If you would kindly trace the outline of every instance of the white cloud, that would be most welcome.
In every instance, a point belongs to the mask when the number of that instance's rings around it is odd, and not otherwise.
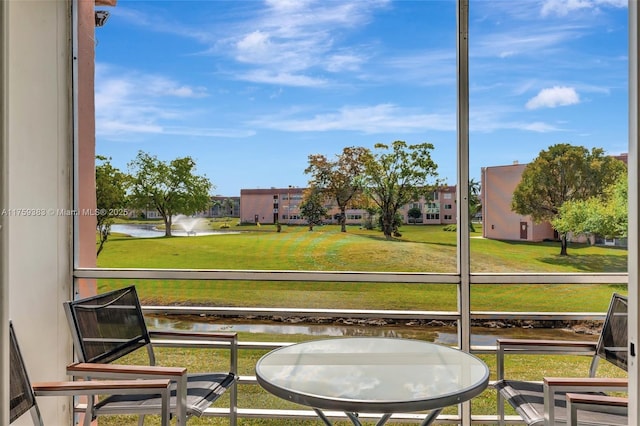
[[[364,57],[352,54],[335,54],[328,57],[326,64],[326,69],[331,72],[352,71],[356,71],[360,69],[360,65],[364,62]]]
[[[270,51],[269,35],[261,31],[254,31],[254,32],[247,34],[237,42],[238,58],[240,61],[247,62],[255,62],[257,63],[270,61],[272,55]]]
[[[263,117],[251,123],[253,125],[282,131],[295,132],[355,131],[369,134],[393,132],[398,133],[408,133],[428,130],[447,131],[455,131],[456,125],[455,114],[429,114],[417,112],[391,104],[381,104],[372,106],[345,106],[334,112],[316,114],[310,118],[297,118],[287,114],[276,116]]]
[[[525,105],[527,109],[552,108],[560,106],[565,106],[580,103],[580,97],[574,88],[563,86],[553,86],[555,87],[542,89],[537,95],[529,100]]]
[[[237,78],[261,83],[303,85],[307,83],[314,88],[323,79],[318,76],[322,71],[334,73],[347,71],[351,72],[358,71],[367,58],[357,47],[344,48],[340,44],[340,34],[362,26],[369,22],[374,11],[389,4],[389,0],[369,1],[365,2],[356,0],[338,2],[285,0],[267,0],[264,8],[255,20],[243,23],[236,33],[219,45],[223,54],[230,54],[238,63],[250,65],[253,69],[235,72]]]
[[[294,74],[286,72],[277,72],[261,69],[263,70],[255,70],[235,75],[236,79],[257,83],[262,83],[285,86],[302,87],[319,87],[327,84],[327,80],[307,76],[302,74]]]
[[[96,112],[96,134],[101,137],[110,138],[130,138],[135,135],[148,134],[163,134],[211,137],[219,136],[230,137],[246,137],[255,134],[250,130],[187,126],[191,117],[200,114],[196,106],[189,107],[180,101],[186,98],[194,100],[208,96],[205,89],[182,84],[163,76],[133,72],[127,72],[97,63],[96,70],[95,104]]]
[[[627,0],[546,0],[542,6],[541,12],[542,16],[556,15],[561,16],[566,16],[573,12],[581,10],[591,10],[598,11],[601,6],[623,8],[627,6]]]
[[[565,131],[565,130],[555,125],[543,122],[537,121],[532,122],[519,120],[513,120],[512,117],[521,116],[520,112],[514,109],[497,105],[485,105],[471,111],[470,118],[470,130],[474,132],[489,133],[504,130],[515,130],[528,132],[543,133]]]
[[[542,122],[532,122],[530,123],[516,123],[515,128],[519,128],[523,130],[531,131],[541,133],[545,133],[555,131],[560,131],[560,129],[555,126]]]

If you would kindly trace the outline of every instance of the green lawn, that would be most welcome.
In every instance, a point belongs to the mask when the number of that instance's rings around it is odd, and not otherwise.
[[[442,226],[405,226],[401,228],[402,238],[387,242],[379,231],[363,230],[353,226],[344,234],[335,226],[322,226],[309,233],[306,227],[284,226],[282,232],[276,233],[274,225],[231,227],[237,233],[225,235],[139,239],[116,235],[110,238],[98,260],[100,267],[153,268],[357,271],[420,272],[453,273],[456,269],[456,232],[444,232]],[[187,281],[148,280],[138,282],[140,294],[148,303],[213,305],[327,308],[413,309],[424,310],[454,310],[457,306],[456,286],[444,284],[271,282]],[[569,256],[559,256],[559,243],[523,243],[482,239],[480,227],[477,232],[472,234],[471,245],[472,271],[477,272],[625,272],[627,250],[616,248],[572,244],[569,248]],[[612,290],[626,292],[626,287],[605,285],[473,285],[472,290],[472,310],[535,311],[605,311]],[[100,280],[100,290],[123,286],[126,282],[114,280]]]
[[[456,233],[443,231],[441,226],[403,226],[401,239],[387,242],[379,232],[350,227],[343,234],[334,226],[319,227],[311,233],[304,227],[283,227],[279,234],[272,225],[231,227],[231,231],[242,231],[238,234],[210,236],[139,239],[113,235],[99,258],[99,267],[289,270],[456,272]],[[457,287],[449,284],[269,282],[160,280],[140,280],[135,283],[145,304],[179,304],[240,306],[441,310],[457,310]],[[479,272],[626,272],[626,249],[571,244],[568,257],[559,256],[558,243],[527,243],[484,240],[479,227],[471,241],[472,271]],[[605,311],[613,291],[626,292],[626,286],[598,285],[473,285],[471,293],[472,310],[525,311]],[[511,356],[506,368],[511,377],[538,379],[543,376],[588,375],[588,359],[575,357]],[[187,365],[192,372],[224,368],[226,353],[215,351],[204,356],[189,350],[179,352],[163,350],[158,355],[160,365]],[[257,408],[303,408],[271,396],[257,386],[241,385],[239,406]],[[496,414],[495,392],[489,389],[472,401],[474,414]],[[256,426],[320,425],[320,421],[241,419],[238,424]],[[266,351],[248,350],[241,353],[240,375],[252,375],[255,363]],[[99,292],[130,284],[132,280],[99,280]],[[226,419],[191,419],[190,425],[226,425]],[[240,340],[286,340],[279,337],[240,333]],[[133,418],[105,419],[100,424],[111,425],[136,424]],[[492,371],[491,379],[495,379],[495,355],[481,355]],[[305,335],[287,336],[286,341],[309,340]],[[603,374],[608,376],[620,373],[604,369]],[[147,424],[158,424],[152,416]]]

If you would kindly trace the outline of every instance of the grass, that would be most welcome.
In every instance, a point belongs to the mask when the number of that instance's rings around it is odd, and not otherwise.
[[[306,227],[285,226],[279,234],[272,225],[232,227],[242,233],[209,236],[136,239],[120,235],[112,236],[97,261],[100,267],[145,268],[227,269],[351,271],[420,272],[454,273],[456,269],[456,233],[443,231],[441,226],[402,226],[402,238],[387,242],[379,232],[349,226],[347,233],[339,232],[338,226],[322,226],[310,233]],[[141,295],[148,303],[165,304],[186,303],[198,305],[258,306],[275,307],[401,309],[432,310],[457,310],[456,286],[445,284],[272,282],[145,280],[137,283]],[[569,256],[559,256],[559,243],[523,243],[482,239],[479,230],[471,236],[472,272],[626,272],[626,249],[572,244],[569,248]],[[473,285],[471,292],[472,310],[537,311],[605,311],[612,291],[626,292],[625,286],[601,285]],[[100,290],[122,287],[126,282],[115,280],[100,280]]]
[[[112,236],[98,259],[101,267],[224,269],[419,272],[455,273],[456,269],[456,233],[443,231],[441,226],[405,226],[401,228],[402,238],[387,242],[379,232],[350,227],[343,234],[334,226],[317,227],[312,233],[304,227],[284,226],[279,234],[272,225],[233,227],[229,230],[242,233],[214,236],[137,239],[119,235]],[[141,280],[135,283],[145,304],[177,304],[278,307],[449,310],[457,310],[457,286],[450,284],[269,282],[227,281]],[[571,244],[568,256],[559,256],[559,244],[551,242],[539,243],[513,242],[480,239],[481,227],[471,238],[471,267],[473,272],[626,272],[627,253],[624,249]],[[613,290],[626,294],[626,286],[606,285],[473,285],[471,289],[471,310],[506,311],[556,311],[605,312]],[[511,378],[538,379],[544,376],[587,376],[589,359],[570,356],[514,356],[508,356],[507,372]],[[160,365],[186,365],[192,371],[225,369],[225,352],[214,351],[204,356],[194,350],[172,351],[161,349],[158,355]],[[239,407],[268,408],[303,408],[271,396],[257,386],[240,385]],[[473,414],[496,414],[495,392],[489,389],[472,401]],[[320,425],[319,421],[240,419],[238,424],[256,426]],[[239,369],[241,375],[253,375],[254,364],[266,351],[242,350]],[[131,280],[99,280],[99,292],[128,285]],[[101,425],[137,424],[132,417],[104,418],[100,420]],[[227,419],[191,419],[190,425],[227,425]],[[481,355],[489,367],[495,380],[495,355]],[[254,334],[240,333],[240,340],[261,340]],[[309,340],[307,335],[288,336],[287,341]],[[617,371],[600,367],[604,376],[620,375]],[[275,336],[261,336],[267,340],[283,340]],[[148,424],[157,424],[156,419],[150,416]],[[210,226],[217,229],[219,224],[214,222]],[[351,423],[337,422],[341,426]]]

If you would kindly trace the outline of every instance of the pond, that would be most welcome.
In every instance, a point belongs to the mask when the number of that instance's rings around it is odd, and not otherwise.
[[[455,327],[444,327],[396,325],[374,326],[370,325],[322,324],[297,323],[293,324],[273,321],[221,318],[214,319],[197,317],[191,319],[148,316],[148,327],[153,330],[181,330],[199,332],[218,332],[223,331],[275,336],[275,340],[286,340],[286,335],[305,335],[316,338],[364,336],[391,337],[425,340],[448,345],[457,344],[457,336]],[[579,334],[571,330],[563,329],[537,328],[521,328],[517,327],[505,328],[472,327],[471,345],[493,346],[498,338],[558,339],[567,340],[595,340],[597,336],[591,335]]]
[[[125,234],[137,238],[152,238],[163,237],[166,232],[162,229],[158,229],[156,224],[113,224],[111,227],[111,232]],[[173,236],[198,236],[213,235],[234,234],[239,232],[235,231],[196,230],[195,230],[176,229],[171,231]]]

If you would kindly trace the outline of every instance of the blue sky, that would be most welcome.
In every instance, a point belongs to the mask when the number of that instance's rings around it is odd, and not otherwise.
[[[140,149],[165,160],[188,155],[196,159],[199,174],[205,174],[215,186],[213,193],[233,197],[243,188],[306,186],[309,177],[304,172],[310,154],[320,153],[332,158],[347,146],[369,146],[401,139],[410,143],[431,142],[440,178],[455,185],[456,137],[456,6],[453,0],[396,1],[384,0],[265,0],[135,1],[119,0],[106,25],[96,29],[96,154],[110,156],[114,165],[124,171]],[[603,148],[612,155],[627,152],[628,53],[626,0],[470,0],[470,175],[479,180],[481,167],[529,162],[550,145],[561,143]]]

